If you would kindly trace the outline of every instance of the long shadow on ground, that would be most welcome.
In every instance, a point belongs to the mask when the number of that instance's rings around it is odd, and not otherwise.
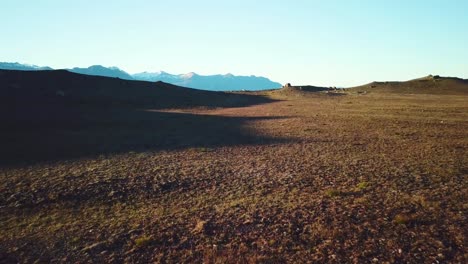
[[[67,124],[62,123],[53,127],[38,126],[8,131],[2,131],[2,137],[0,141],[2,146],[0,157],[2,164],[21,163],[29,163],[39,161],[58,160],[91,156],[109,153],[122,153],[133,151],[167,150],[194,147],[211,147],[252,144],[262,144],[283,141],[285,139],[275,139],[252,134],[242,128],[249,122],[264,119],[272,119],[272,117],[230,117],[207,115],[201,115],[125,109],[97,112],[88,112],[86,119]]]
[[[164,83],[135,82],[111,78],[79,75],[62,71],[42,72],[30,72],[0,71],[0,90],[1,94],[0,119],[3,128],[0,133],[0,165],[15,165],[80,158],[112,153],[124,153],[132,151],[154,151],[196,147],[212,147],[279,142],[287,139],[270,138],[248,132],[244,127],[250,122],[261,119],[271,119],[271,117],[231,117],[182,113],[169,113],[156,110],[165,108],[218,107],[238,107],[273,102],[269,98],[253,95],[201,91],[169,85]]]

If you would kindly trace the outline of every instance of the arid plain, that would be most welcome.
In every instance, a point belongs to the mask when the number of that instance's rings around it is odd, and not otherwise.
[[[2,165],[0,169],[0,258],[4,262],[153,262],[170,263],[191,262],[224,263],[466,263],[468,196],[468,91],[467,80],[434,79],[430,77],[401,84],[376,83],[353,89],[316,91],[310,87],[292,87],[256,93],[203,93],[179,103],[177,94],[160,100],[173,100],[171,104],[148,105],[133,107],[114,105],[103,110],[80,101],[76,110],[57,117],[48,125],[32,123],[22,116],[21,123],[10,116],[2,133]],[[8,73],[3,73],[4,88],[19,89],[35,83],[21,83]],[[62,96],[53,87],[45,96],[57,96],[51,104],[61,105]],[[65,98],[74,96],[73,91],[64,91]],[[106,87],[115,82],[103,77]],[[81,77],[95,82],[101,78]],[[77,124],[66,116],[79,118]]]

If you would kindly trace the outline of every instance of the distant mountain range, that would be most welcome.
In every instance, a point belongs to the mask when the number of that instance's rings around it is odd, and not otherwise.
[[[99,65],[94,65],[87,68],[78,68],[76,67],[71,69],[67,69],[68,71],[76,73],[89,75],[100,76],[119,78],[129,80],[135,80],[131,75],[124,71],[116,67],[109,67],[109,68]]]
[[[231,74],[221,75],[222,74],[204,76],[192,72],[187,74],[170,74],[164,71],[158,72],[143,72],[132,75],[116,67],[106,67],[99,65],[94,65],[87,68],[79,68],[65,69],[72,72],[89,75],[111,77],[129,80],[151,81],[150,82],[160,81],[180,86],[204,90],[219,91],[254,90],[262,90],[278,88],[282,86],[280,83],[274,82],[267,78],[253,75],[249,76],[236,76]],[[0,69],[33,71],[44,70],[54,70],[50,67],[43,67],[18,63],[0,62]]]
[[[281,88],[281,84],[270,80],[264,77],[253,76],[237,76],[230,74],[220,75],[222,74],[203,76],[192,72],[185,74],[175,75],[164,72],[157,72],[153,73],[147,72],[143,72],[132,75],[133,78],[137,80],[152,81],[161,81],[180,86],[201,89],[216,91],[249,90],[263,90],[268,89]]]
[[[20,70],[29,71],[48,70],[53,70],[52,68],[48,67],[41,67],[36,65],[22,64],[16,62],[14,63],[4,62],[0,62],[0,69],[11,70]]]

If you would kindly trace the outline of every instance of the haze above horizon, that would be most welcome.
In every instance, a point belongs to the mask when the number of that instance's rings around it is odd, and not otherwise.
[[[385,1],[381,0],[347,1],[287,1],[274,0],[245,1],[152,1],[148,0],[118,1],[67,1],[53,0],[31,1],[3,0],[1,14],[4,21],[1,26],[0,61],[27,63],[56,68],[86,67],[92,65],[116,66],[130,73],[160,70],[177,73],[195,72],[206,75],[226,73],[263,76],[282,83],[290,82],[294,84],[347,87],[380,80],[406,80],[432,74],[468,78],[468,1],[446,0]]]

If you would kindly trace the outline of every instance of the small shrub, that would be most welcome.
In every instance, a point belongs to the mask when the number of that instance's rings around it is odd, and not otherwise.
[[[145,236],[140,237],[136,239],[135,240],[135,245],[138,247],[142,247],[146,246],[151,243],[153,239],[152,238],[152,237],[144,235]]]
[[[405,225],[409,224],[414,219],[410,216],[405,214],[397,214],[394,219],[394,221],[396,224]]]
[[[192,233],[205,233],[207,229],[208,223],[207,221],[201,220],[199,221],[197,221],[197,222],[194,229],[193,228]]]
[[[368,182],[362,182],[358,184],[357,187],[358,189],[362,190],[366,189],[369,185]]]
[[[342,194],[341,191],[335,189],[331,189],[326,191],[326,195],[330,197],[336,197],[341,195]]]
[[[268,242],[269,246],[274,246],[276,244],[276,240],[272,239],[271,238]]]

